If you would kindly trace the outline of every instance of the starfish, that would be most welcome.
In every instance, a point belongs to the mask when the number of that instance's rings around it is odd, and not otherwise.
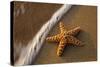
[[[64,50],[65,46],[73,44],[74,45],[78,46],[82,46],[82,42],[76,38],[75,37],[79,32],[81,30],[80,27],[77,27],[71,30],[67,31],[65,28],[63,23],[61,22],[59,23],[60,33],[59,34],[49,37],[46,38],[47,41],[56,42],[60,43],[59,44],[58,48],[57,49],[57,54],[58,56],[62,56],[62,54]]]

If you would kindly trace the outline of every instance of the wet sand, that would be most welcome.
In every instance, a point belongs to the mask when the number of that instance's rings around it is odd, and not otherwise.
[[[77,37],[80,40],[84,43],[84,46],[82,47],[77,47],[69,46],[65,48],[64,52],[62,57],[58,57],[56,54],[57,48],[57,44],[59,43],[52,43],[45,41],[36,59],[34,60],[36,61],[31,63],[34,64],[50,64],[59,63],[76,62],[92,61],[96,61],[97,59],[97,7],[95,6],[87,6],[77,5],[73,5],[73,6],[70,11],[66,14],[64,16],[60,21],[63,22],[68,30],[72,29],[78,26],[80,26],[82,30]],[[37,32],[46,21],[49,20],[52,15],[55,11],[61,7],[61,4],[54,4],[40,3],[36,3],[18,2],[14,2],[14,12],[13,33],[13,37],[14,47],[15,52],[17,52],[16,50],[22,49],[18,47],[23,47],[27,46],[28,42],[31,41]],[[50,32],[48,36],[54,35],[60,32],[59,31],[58,23]],[[17,53],[15,53],[15,60],[17,60],[19,55],[19,51],[17,55]]]

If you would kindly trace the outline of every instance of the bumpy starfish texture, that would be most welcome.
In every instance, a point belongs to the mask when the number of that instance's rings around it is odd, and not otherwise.
[[[58,42],[59,44],[57,51],[57,55],[60,56],[61,56],[64,50],[65,46],[70,45],[68,44],[72,44],[78,46],[82,46],[82,42],[76,38],[75,37],[79,32],[81,30],[80,27],[77,27],[71,30],[67,31],[65,28],[63,23],[61,21],[59,24],[60,29],[60,33],[54,36],[48,37],[45,39],[48,41],[54,42]]]

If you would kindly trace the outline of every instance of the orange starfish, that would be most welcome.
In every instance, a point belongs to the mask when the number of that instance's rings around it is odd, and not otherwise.
[[[72,44],[77,46],[81,46],[81,44],[82,46],[81,41],[79,41],[76,37],[75,39],[75,35],[77,35],[80,30],[80,27],[77,27],[72,30],[68,31],[65,30],[64,24],[60,22],[59,25],[60,29],[60,33],[54,36],[48,37],[47,36],[46,40],[55,42],[59,42],[59,45],[57,51],[57,55],[60,56],[61,56],[64,50],[64,47],[69,44]]]

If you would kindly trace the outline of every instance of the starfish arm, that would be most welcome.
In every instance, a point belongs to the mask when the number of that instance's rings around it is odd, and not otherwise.
[[[78,34],[81,29],[79,28],[81,27],[78,27],[74,28],[74,29],[67,32],[67,35],[71,35],[74,36]]]
[[[58,47],[57,51],[57,55],[60,56],[61,56],[64,50],[65,45],[65,41],[63,40],[61,40]]]
[[[81,41],[76,38],[72,36],[68,36],[67,39],[67,43],[68,43],[78,46],[82,46],[83,45]]]
[[[66,31],[63,23],[61,21],[59,24],[60,31],[61,33],[65,31]]]
[[[46,38],[47,41],[59,42],[60,40],[59,36],[60,38],[60,34],[57,34],[57,35],[49,37]]]

